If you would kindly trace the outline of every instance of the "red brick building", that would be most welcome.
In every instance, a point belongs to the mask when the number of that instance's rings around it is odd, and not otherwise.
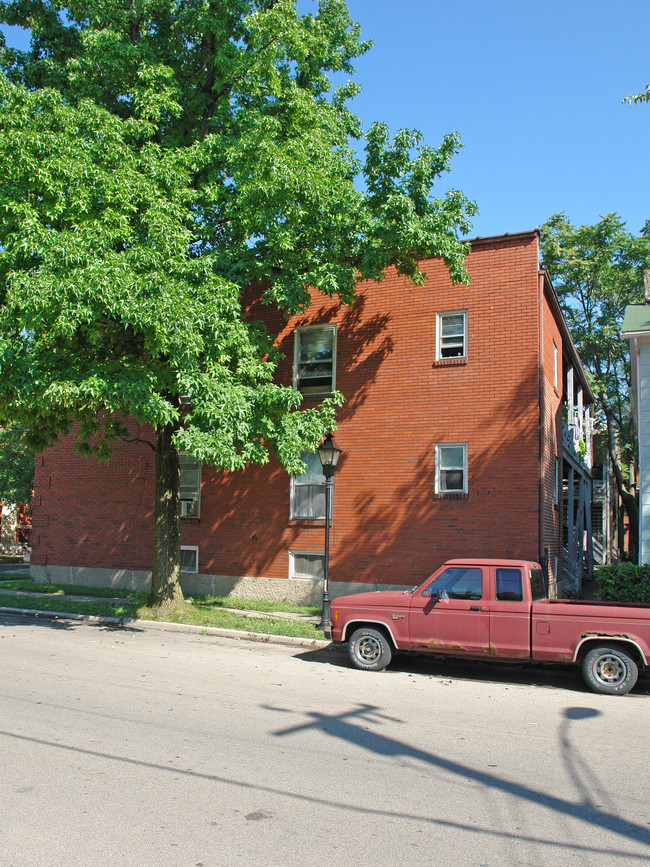
[[[278,381],[295,384],[312,401],[335,388],[345,395],[335,439],[343,452],[334,480],[330,544],[330,577],[333,595],[356,584],[411,585],[419,583],[447,558],[463,555],[548,559],[551,583],[562,576],[564,547],[569,552],[567,521],[572,528],[579,508],[574,498],[567,520],[566,462],[566,428],[578,411],[584,442],[590,442],[589,405],[592,397],[548,277],[539,270],[538,232],[474,239],[468,261],[471,285],[452,286],[443,263],[435,259],[422,264],[429,279],[417,288],[391,270],[381,284],[362,284],[354,307],[345,307],[317,293],[307,315],[272,322],[285,358],[278,371]],[[317,457],[303,477],[291,480],[277,462],[231,474],[185,461],[182,466],[184,587],[192,593],[229,592],[239,596],[319,599],[324,535],[324,501]],[[37,460],[33,524],[32,575],[73,582],[141,586],[148,580],[152,554],[154,477],[153,452],[141,443],[120,443],[107,466],[73,454],[72,440],[65,439]],[[145,438],[149,432],[134,425],[134,433]]]

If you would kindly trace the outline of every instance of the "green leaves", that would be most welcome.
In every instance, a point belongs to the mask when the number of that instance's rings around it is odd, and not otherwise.
[[[332,75],[354,72],[354,61],[369,49],[342,0],[321,0],[313,14],[299,15],[295,0],[233,0],[227,4],[197,0],[144,0],[127,7],[112,0],[62,4],[55,0],[0,1],[0,20],[31,27],[33,47],[25,53],[0,50],[0,275],[0,415],[28,423],[32,445],[41,449],[78,424],[80,448],[108,455],[111,439],[123,431],[115,419],[128,415],[155,427],[174,426],[178,445],[217,467],[239,468],[275,453],[289,470],[299,466],[301,450],[315,446],[333,425],[340,396],[303,411],[297,391],[275,384],[272,339],[245,317],[241,298],[254,280],[266,287],[266,301],[289,315],[309,304],[311,287],[351,303],[359,278],[380,279],[390,263],[421,283],[418,256],[442,256],[454,280],[467,280],[462,241],[476,207],[456,190],[436,199],[432,186],[448,170],[461,142],[451,133],[438,148],[423,146],[419,133],[400,130],[392,141],[384,125],[370,127],[364,163],[351,147],[364,133],[347,103],[359,90],[353,80],[333,91]]]
[[[635,528],[637,508],[633,490],[629,485],[629,466],[637,463],[636,432],[629,405],[629,343],[619,335],[626,306],[644,301],[643,271],[650,266],[650,225],[648,221],[639,236],[628,233],[617,214],[609,214],[592,226],[574,227],[564,214],[556,214],[541,229],[542,265],[548,270],[596,399],[596,420],[601,431],[605,433],[606,446],[613,465],[619,492]]]
[[[27,429],[20,425],[12,424],[0,430],[0,499],[10,504],[17,505],[24,503],[31,503],[34,474],[34,454],[27,442]]]
[[[622,103],[632,104],[646,103],[650,102],[650,84],[648,84],[643,92],[635,94],[630,94],[623,98]]]

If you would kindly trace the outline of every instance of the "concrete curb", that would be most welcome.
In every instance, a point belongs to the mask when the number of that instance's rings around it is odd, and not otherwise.
[[[213,627],[158,621],[79,614],[4,607],[0,607],[0,614],[16,615],[38,619],[83,622],[98,625],[105,625],[117,628],[142,629],[152,629],[162,631],[191,633],[232,639],[275,644],[313,649],[323,649],[333,647],[331,642],[323,640],[259,633]]]

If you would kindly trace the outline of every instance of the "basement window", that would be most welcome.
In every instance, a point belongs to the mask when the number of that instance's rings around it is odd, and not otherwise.
[[[290,551],[290,578],[299,579],[324,580],[324,555],[322,552],[310,551]]]
[[[192,573],[198,573],[198,546],[181,546],[180,553],[180,566],[181,572]]]

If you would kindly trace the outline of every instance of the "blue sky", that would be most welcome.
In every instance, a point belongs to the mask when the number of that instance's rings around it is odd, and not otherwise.
[[[362,25],[364,36],[372,40],[375,47],[357,63],[358,78],[365,88],[353,105],[364,122],[382,118],[393,128],[421,128],[428,144],[437,144],[448,130],[458,131],[465,147],[456,158],[448,182],[476,201],[479,207],[472,235],[489,235],[533,229],[557,211],[565,211],[572,223],[595,223],[601,215],[616,211],[635,233],[650,216],[650,105],[622,105],[624,95],[644,90],[650,79],[650,2],[638,0],[545,0],[541,4],[520,0],[348,0],[352,17]]]
[[[353,18],[361,24],[364,38],[372,39],[374,48],[357,62],[357,79],[365,89],[351,105],[367,126],[372,120],[384,120],[393,131],[404,127],[421,129],[428,144],[437,145],[445,133],[456,129],[465,144],[441,190],[447,183],[463,191],[480,206],[471,236],[523,231],[536,227],[555,212],[564,211],[573,223],[595,223],[603,213],[617,212],[636,233],[650,216],[650,105],[630,106],[620,102],[627,93],[642,91],[650,80],[649,40],[650,4],[645,0],[546,0],[542,3],[509,0],[347,0]],[[312,7],[312,0],[301,0],[301,7]]]

